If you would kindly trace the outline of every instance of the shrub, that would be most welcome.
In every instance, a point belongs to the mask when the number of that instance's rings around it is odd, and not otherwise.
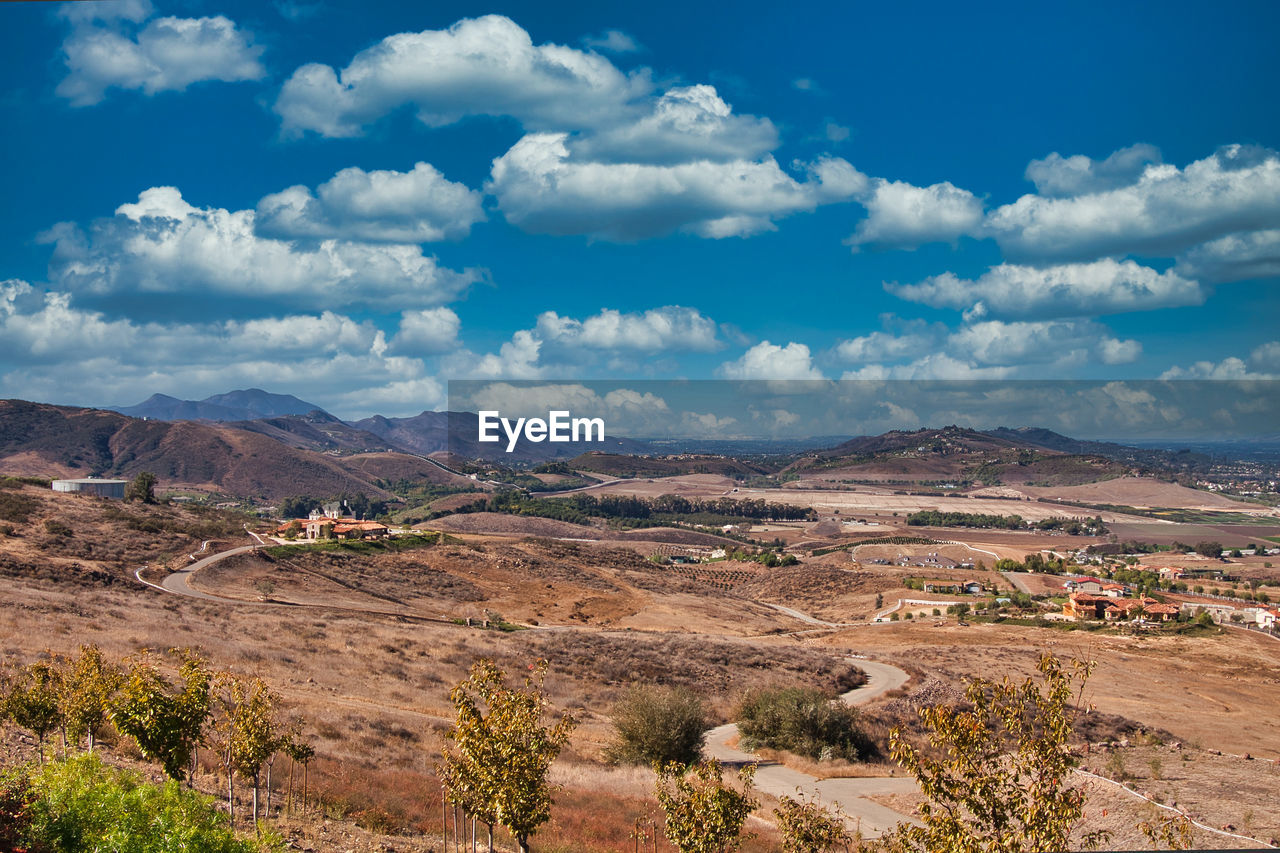
[[[747,748],[765,747],[790,751],[816,760],[841,759],[852,761],[867,757],[876,751],[874,746],[861,729],[858,711],[840,701],[828,699],[820,691],[808,688],[792,687],[755,690],[747,694],[737,710],[738,726]]]
[[[145,782],[138,775],[106,766],[95,755],[84,754],[44,766],[19,783],[14,777],[23,771],[12,771],[0,786],[7,790],[23,785],[28,786],[23,844],[27,847],[58,853],[89,850],[110,850],[116,853],[174,853],[197,850],[207,853],[252,853],[258,846],[235,838],[209,798],[183,788],[174,780],[159,786]]]
[[[47,533],[52,535],[68,537],[73,535],[73,531],[71,527],[61,521],[53,519],[49,519],[44,522],[44,527]]]
[[[637,685],[613,708],[612,719],[617,739],[606,752],[608,758],[616,763],[666,766],[672,763],[689,766],[700,758],[707,726],[707,719],[701,700],[686,688]]]

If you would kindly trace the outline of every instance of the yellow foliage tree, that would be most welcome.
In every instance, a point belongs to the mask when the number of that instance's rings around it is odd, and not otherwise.
[[[445,735],[454,747],[445,747],[440,771],[446,785],[448,799],[481,821],[506,827],[523,853],[527,853],[529,837],[550,818],[554,790],[546,775],[578,721],[567,711],[552,725],[544,725],[541,720],[548,705],[543,688],[548,662],[539,660],[522,688],[507,686],[505,674],[491,660],[483,659],[474,662],[469,677],[451,689],[450,696],[456,708],[455,724]]]

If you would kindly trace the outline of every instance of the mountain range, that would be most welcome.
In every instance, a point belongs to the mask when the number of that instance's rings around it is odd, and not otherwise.
[[[147,469],[169,484],[268,501],[294,495],[329,496],[347,492],[387,498],[394,483],[403,481],[474,487],[474,482],[443,467],[440,461],[477,459],[519,465],[556,461],[614,476],[644,469],[638,476],[662,476],[685,469],[724,473],[713,459],[670,457],[642,462],[637,455],[659,456],[671,450],[641,441],[611,436],[603,447],[598,443],[520,443],[510,455],[499,445],[478,443],[475,413],[426,412],[410,417],[373,416],[348,423],[299,398],[248,388],[191,402],[158,394],[137,405],[108,410],[69,407],[15,400],[0,401],[0,474],[71,477],[91,475],[129,477]],[[1197,454],[1076,440],[1042,428],[1001,428],[985,431],[950,426],[935,430],[899,431],[850,439],[824,449],[797,453],[790,443],[770,461],[758,458],[740,473],[744,476],[786,471],[803,476],[941,481],[985,465],[983,481],[999,466],[998,476],[1066,484],[1116,476],[1129,467],[1148,467],[1181,474],[1209,458]],[[760,454],[760,447],[721,450],[726,457]],[[1038,451],[1035,461],[1018,455]]]

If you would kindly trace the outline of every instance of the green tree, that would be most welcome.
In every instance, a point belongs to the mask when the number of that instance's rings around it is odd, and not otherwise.
[[[215,680],[218,687],[217,701],[223,714],[216,727],[220,739],[219,744],[228,778],[228,804],[231,821],[234,826],[234,800],[233,777],[237,774],[252,784],[253,821],[256,830],[259,816],[258,798],[262,769],[269,759],[284,746],[284,736],[276,717],[279,699],[259,677],[249,681],[224,672]]]
[[[74,742],[84,738],[89,752],[93,752],[98,737],[107,724],[112,701],[124,680],[119,668],[106,660],[97,645],[82,645],[76,658],[67,663],[61,688],[61,703],[64,714],[67,734]]]
[[[186,775],[210,712],[212,674],[204,660],[188,650],[170,650],[181,659],[178,686],[171,685],[160,672],[146,650],[130,661],[129,669],[110,715],[111,721],[119,732],[134,739],[144,756],[159,763],[171,779],[182,780]]]
[[[550,816],[554,790],[546,775],[578,721],[567,711],[551,726],[541,722],[548,705],[543,688],[548,662],[539,660],[522,688],[507,686],[505,674],[491,660],[483,659],[474,662],[469,677],[451,689],[450,696],[456,711],[455,724],[445,735],[455,748],[445,747],[441,772],[451,801],[487,823],[495,823],[507,828],[523,853],[528,852],[528,839]]]
[[[815,800],[807,800],[800,793],[797,799],[786,796],[781,797],[777,808],[773,811],[782,840],[783,850],[787,853],[819,853],[839,849],[849,850],[855,839],[847,829],[844,815],[838,808],[833,812],[825,808]]]
[[[18,843],[1,849],[40,851],[47,853],[78,853],[82,851],[107,851],[121,853],[256,853],[260,845],[235,838],[211,800],[171,780],[162,785],[149,784],[138,774],[106,766],[96,754],[81,754],[62,761],[52,762],[34,772],[19,767],[0,778],[0,790],[19,778],[26,787],[26,801]],[[6,832],[0,820],[0,845],[4,844]]]
[[[740,792],[724,783],[719,762],[714,759],[707,759],[687,768],[674,764],[661,769],[656,783],[655,794],[665,815],[665,835],[680,853],[731,853],[752,836],[742,832],[746,819],[759,804],[751,795],[756,766],[750,764],[739,771]]]
[[[137,500],[149,505],[156,503],[155,493],[156,477],[154,473],[144,470],[134,477],[127,486],[124,500],[131,501]]]
[[[616,739],[606,752],[607,758],[618,763],[665,766],[672,763],[688,765],[700,759],[708,720],[701,700],[689,690],[680,687],[635,685],[613,709],[612,718]]]
[[[999,682],[972,678],[964,691],[968,707],[940,705],[919,710],[928,731],[929,750],[915,748],[896,727],[890,736],[891,756],[916,778],[926,801],[919,807],[920,825],[899,824],[885,840],[890,850],[936,853],[1022,853],[1026,851],[1066,851],[1070,834],[1083,816],[1085,791],[1067,784],[1076,761],[1067,746],[1081,691],[1093,665],[1073,659],[1065,667],[1055,656],[1045,653],[1038,664],[1044,688],[1033,677],[1017,684],[1007,677]],[[1083,840],[1084,847],[1095,848],[1107,838],[1106,832],[1091,832]]]
[[[60,672],[52,662],[40,661],[31,664],[19,670],[6,686],[4,701],[4,715],[19,727],[31,732],[36,738],[39,759],[42,764],[45,759],[43,746],[47,736],[62,725],[63,719],[60,701]]]

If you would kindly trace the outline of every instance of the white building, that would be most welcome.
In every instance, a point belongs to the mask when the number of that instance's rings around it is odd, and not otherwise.
[[[52,480],[52,490],[58,492],[87,494],[111,498],[123,499],[125,494],[126,480],[89,478]]]

